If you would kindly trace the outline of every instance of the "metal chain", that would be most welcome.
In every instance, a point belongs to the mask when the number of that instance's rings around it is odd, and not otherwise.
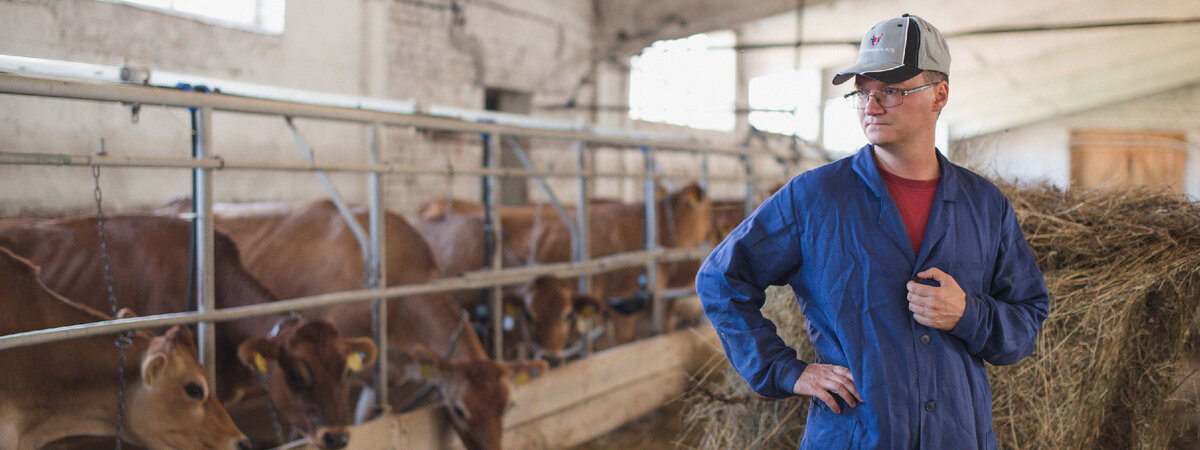
[[[94,183],[94,195],[97,211],[97,229],[101,254],[107,298],[110,306],[112,318],[116,318],[118,311],[114,288],[114,281],[111,270],[111,262],[108,251],[106,235],[104,228],[104,216],[102,206],[102,192],[99,181],[100,173],[100,166],[92,166],[92,172]],[[120,450],[122,446],[123,425],[125,405],[125,382],[126,350],[132,343],[132,332],[119,333],[114,343],[119,349],[118,368],[118,405],[116,421],[116,430],[115,449]],[[104,154],[103,141],[101,141],[101,154]]]
[[[271,417],[271,421],[280,446],[281,446],[288,442],[284,439],[282,426],[277,415],[277,410],[271,394],[271,377],[269,373],[266,376],[266,391],[267,401]]]

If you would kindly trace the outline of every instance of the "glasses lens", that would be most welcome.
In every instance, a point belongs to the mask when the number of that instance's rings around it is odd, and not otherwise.
[[[882,107],[889,108],[897,106],[903,101],[903,95],[901,91],[896,89],[888,88],[876,93],[875,95],[879,100]]]
[[[864,109],[866,102],[870,100],[870,95],[864,91],[859,90],[847,94],[844,97],[849,106],[856,109]]]

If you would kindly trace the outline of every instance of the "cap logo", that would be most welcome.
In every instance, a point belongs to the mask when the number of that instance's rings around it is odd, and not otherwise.
[[[881,40],[883,36],[881,35],[872,35],[871,38],[871,43],[872,47],[876,46]]]

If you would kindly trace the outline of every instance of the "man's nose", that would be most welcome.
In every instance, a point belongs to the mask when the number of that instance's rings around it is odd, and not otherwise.
[[[868,114],[881,114],[887,110],[881,105],[880,100],[876,95],[870,95],[864,107],[864,111]]]

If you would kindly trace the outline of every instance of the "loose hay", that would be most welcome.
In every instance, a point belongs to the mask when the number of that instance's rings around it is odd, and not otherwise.
[[[1028,449],[1136,449],[1187,448],[1200,441],[1200,432],[1189,420],[1200,417],[1196,401],[1200,386],[1194,373],[1198,347],[1189,340],[1200,299],[1200,206],[1178,195],[1143,189],[1064,191],[1049,186],[1021,187],[1000,185],[1018,213],[1023,230],[1044,273],[1051,296],[1050,310],[1032,355],[1013,366],[988,367],[994,397],[993,410],[994,425],[1001,448]],[[685,406],[683,442],[697,442],[697,448],[794,449],[799,445],[808,399],[769,400],[755,395],[722,357],[702,373]],[[787,289],[771,289],[764,312],[806,360],[813,352],[805,337],[804,322]]]

